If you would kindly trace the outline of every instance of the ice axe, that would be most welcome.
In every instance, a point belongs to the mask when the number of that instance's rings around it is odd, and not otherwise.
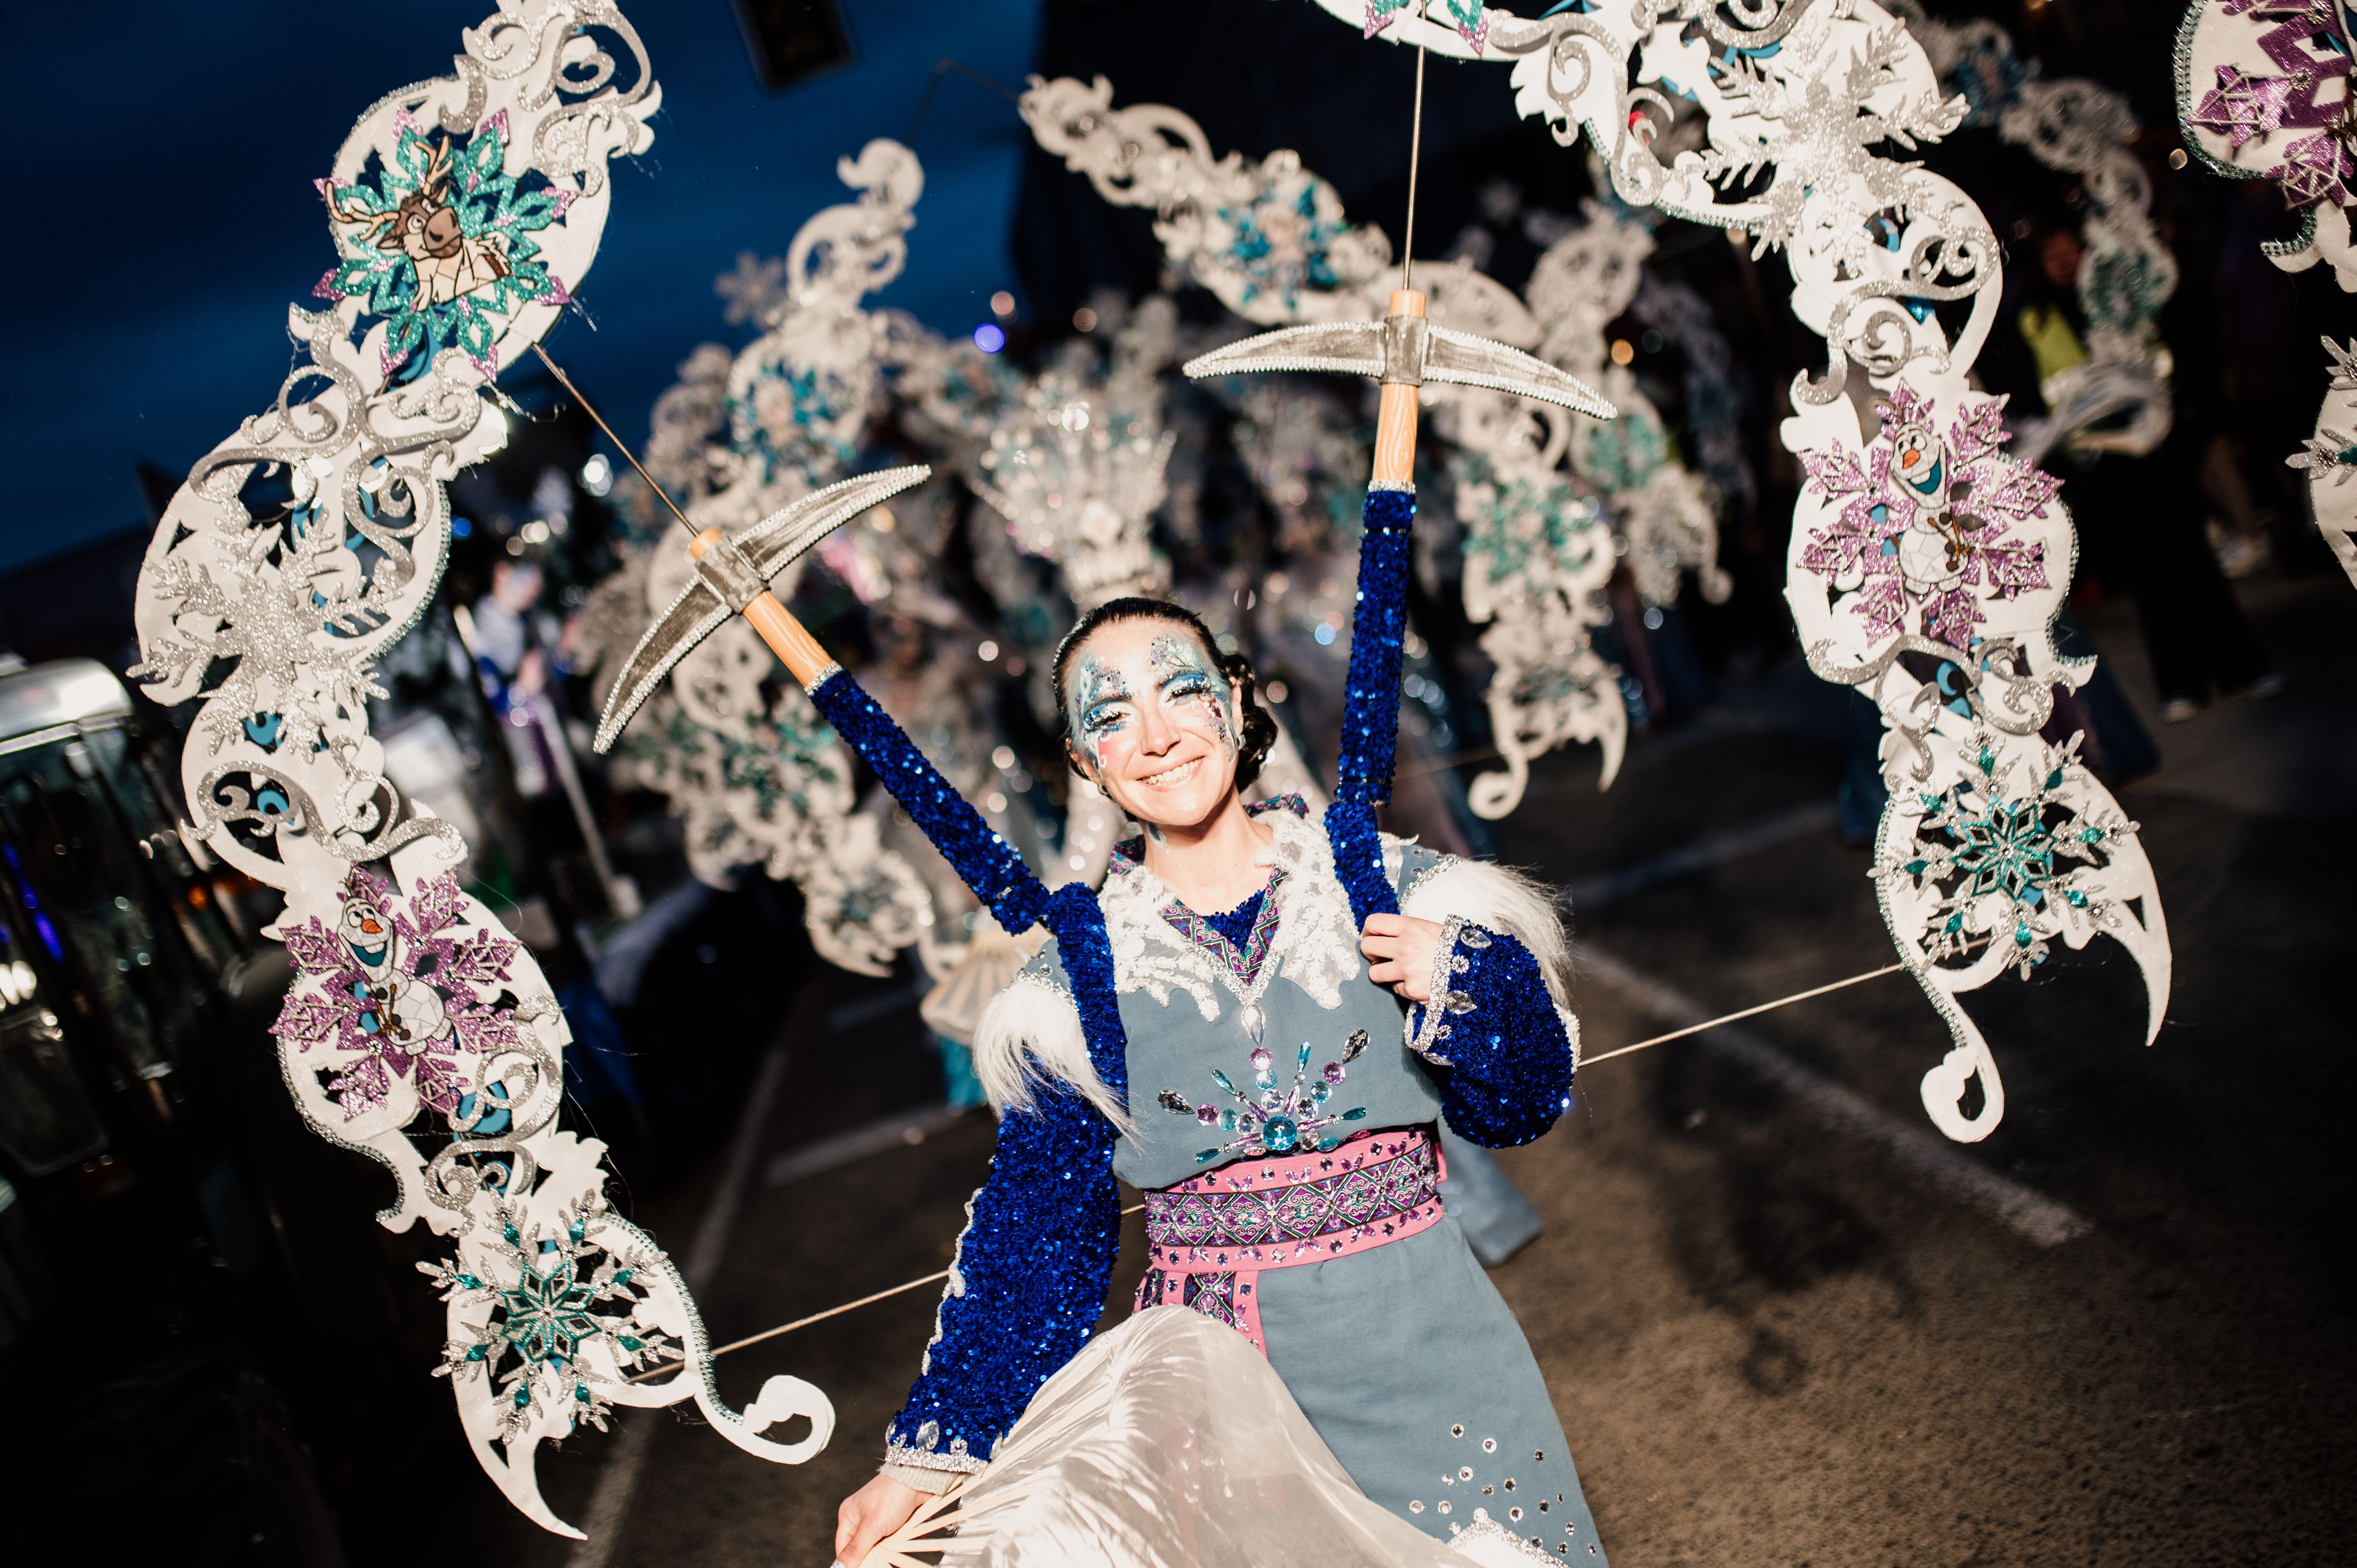
[[[1369,505],[1375,491],[1412,489],[1419,390],[1425,381],[1472,386],[1539,400],[1602,419],[1618,417],[1615,407],[1593,389],[1553,365],[1500,342],[1427,322],[1426,295],[1413,287],[1415,231],[1426,50],[1418,45],[1400,288],[1390,295],[1384,319],[1311,324],[1265,332],[1191,360],[1182,369],[1191,378],[1268,371],[1303,371],[1361,375],[1379,380],[1382,389]]]
[[[606,754],[637,712],[685,656],[732,617],[742,614],[800,684],[809,687],[833,666],[832,659],[769,588],[769,582],[834,529],[930,477],[930,467],[915,465],[863,475],[825,487],[793,501],[732,540],[716,528],[698,530],[555,363],[534,344],[534,351],[693,538],[688,547],[697,572],[635,646],[608,700],[594,742],[594,750]]]
[[[1313,324],[1277,329],[1238,341],[1186,362],[1183,372],[1197,379],[1243,372],[1288,371],[1356,374],[1377,380],[1383,386],[1371,482],[1380,489],[1413,483],[1419,388],[1426,381],[1481,388],[1538,400],[1602,419],[1617,417],[1615,406],[1587,384],[1551,364],[1501,342],[1428,323],[1426,295],[1405,285],[1391,294],[1384,319]]]

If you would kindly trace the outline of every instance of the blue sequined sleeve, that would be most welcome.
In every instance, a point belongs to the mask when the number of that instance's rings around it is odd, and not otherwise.
[[[1118,1242],[1119,1191],[1111,1165],[1116,1130],[1079,1091],[1051,1080],[1039,1086],[1032,1107],[1004,1115],[988,1181],[973,1197],[920,1378],[888,1431],[887,1465],[937,1470],[978,1470],[1039,1386],[1082,1348],[1101,1315]],[[810,687],[812,700],[1010,934],[1044,920],[1054,936],[1065,989],[1078,1014],[1092,1068],[1117,1104],[1126,1094],[1126,1045],[1118,1014],[1111,948],[1094,893],[1077,882],[1050,892],[863,689],[837,668]]]
[[[940,1311],[937,1332],[906,1405],[889,1426],[887,1464],[960,1472],[979,1469],[1040,1385],[1084,1346],[1101,1316],[1118,1245],[1119,1188],[1111,1168],[1114,1130],[1082,1096],[1064,1088],[1042,1089],[1034,1110],[1010,1112],[1003,1119],[988,1179],[972,1200]]]
[[[953,1471],[978,1470],[1043,1382],[1081,1349],[1102,1315],[1118,1244],[1119,1187],[1111,1167],[1117,1130],[1080,1092],[1051,1080],[1037,1089],[1034,1108],[1004,1115],[988,1179],[973,1199],[920,1375],[888,1432],[887,1465]],[[1126,1043],[1118,1015],[1112,955],[1099,905],[1084,884],[1057,888],[1044,913],[1056,939],[1028,968],[1071,996],[1097,1077],[1119,1104],[1127,1101]]]
[[[1049,913],[1049,893],[1026,863],[934,768],[896,722],[846,673],[837,667],[812,686],[808,694],[822,714],[869,765],[890,793],[1007,932],[1018,935]]]
[[[1371,914],[1398,912],[1397,897],[1384,868],[1374,808],[1388,800],[1394,766],[1402,652],[1407,628],[1405,596],[1411,556],[1415,496],[1410,489],[1371,489],[1365,502],[1337,786],[1325,820],[1337,870],[1361,926]]]
[[[1510,1147],[1541,1137],[1568,1107],[1575,1064],[1570,1038],[1535,958],[1519,939],[1453,918],[1445,923],[1433,986],[1434,1004],[1410,1008],[1410,1044],[1435,1071],[1448,1123],[1468,1141],[1487,1147]]]

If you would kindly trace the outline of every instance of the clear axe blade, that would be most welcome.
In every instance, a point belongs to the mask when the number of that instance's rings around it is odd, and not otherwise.
[[[1190,379],[1268,371],[1304,371],[1361,375],[1383,381],[1417,385],[1431,382],[1473,386],[1544,402],[1604,420],[1617,417],[1617,409],[1593,388],[1549,363],[1494,340],[1434,325],[1418,317],[1391,316],[1381,321],[1323,323],[1282,328],[1246,338],[1191,360],[1182,369]]]
[[[917,465],[862,475],[812,492],[783,508],[733,540],[722,540],[698,559],[698,573],[664,610],[636,646],[610,693],[594,741],[594,749],[603,755],[681,660],[727,620],[770,579],[835,528],[930,477],[930,467]]]

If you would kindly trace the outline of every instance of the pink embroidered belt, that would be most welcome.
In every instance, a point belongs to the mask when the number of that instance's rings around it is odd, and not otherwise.
[[[1184,1183],[1145,1193],[1150,1264],[1136,1294],[1136,1309],[1168,1304],[1188,1305],[1240,1331],[1265,1356],[1257,1297],[1257,1275],[1264,1270],[1322,1262],[1385,1245],[1427,1229],[1443,1216],[1439,1187],[1446,1168],[1436,1142],[1421,1130],[1407,1130],[1361,1136],[1330,1152],[1237,1161]]]

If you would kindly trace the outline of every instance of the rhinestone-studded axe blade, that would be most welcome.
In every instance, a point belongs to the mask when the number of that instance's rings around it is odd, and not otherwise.
[[[640,639],[611,691],[594,741],[595,751],[607,753],[634,715],[675,667],[701,641],[767,590],[768,582],[835,528],[930,477],[930,467],[916,465],[864,475],[815,490],[783,508],[735,539],[713,538],[696,560],[696,574]]]
[[[1545,361],[1494,340],[1431,324],[1420,317],[1393,315],[1381,321],[1323,323],[1278,329],[1245,338],[1188,361],[1182,369],[1192,379],[1274,370],[1357,374],[1385,382],[1419,386],[1430,382],[1472,386],[1534,399],[1601,419],[1616,418],[1618,410],[1593,388]]]

